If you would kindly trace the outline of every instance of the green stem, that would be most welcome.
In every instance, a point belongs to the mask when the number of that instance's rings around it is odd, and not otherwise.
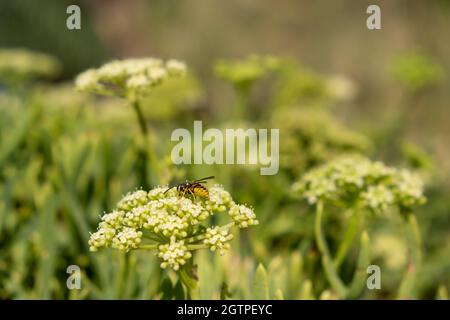
[[[315,236],[317,245],[320,252],[322,256],[322,264],[327,278],[333,288],[336,292],[340,298],[344,298],[347,294],[347,288],[339,277],[333,263],[322,229],[323,205],[323,201],[319,201],[316,206],[315,232]]]
[[[145,140],[146,138],[147,140],[148,130],[146,123],[145,118],[143,114],[142,110],[139,103],[137,99],[132,102],[132,105],[134,109],[137,116],[138,121],[140,128],[141,133]]]
[[[246,119],[248,104],[250,88],[246,86],[242,87],[236,87],[235,91],[237,96],[237,102],[233,110],[233,119],[236,123],[238,121],[247,120]]]
[[[187,298],[190,299],[199,299],[198,280],[196,273],[197,273],[197,268],[194,264],[193,262],[193,258],[192,258],[183,266],[182,266],[178,272],[179,278],[185,287],[186,288]]]
[[[156,250],[158,248],[158,244],[144,244],[140,245],[137,249],[150,250]]]
[[[347,294],[346,299],[355,299],[359,297],[364,290],[367,284],[366,282],[367,274],[367,268],[370,264],[371,259],[370,246],[370,242],[368,234],[366,230],[364,230],[361,235],[360,244],[359,255],[357,264],[355,272]]]
[[[191,251],[193,250],[206,249],[208,248],[208,246],[204,244],[189,244],[191,245],[187,245],[187,249]]]
[[[118,276],[116,284],[116,297],[120,299],[121,298],[123,298],[125,288],[126,280],[128,276],[128,272],[130,272],[129,267],[129,261],[130,253],[126,253],[122,255],[121,254],[120,259],[121,259],[119,269]]]
[[[408,230],[408,235],[407,239],[411,257],[410,262],[407,267],[403,278],[400,287],[397,298],[400,299],[409,299],[414,297],[414,291],[417,284],[417,276],[420,271],[421,266],[422,262],[422,239],[418,223],[414,214],[410,211],[404,214],[405,220]]]
[[[205,233],[203,233],[198,235],[197,235],[184,239],[187,243],[191,243],[203,240],[204,238],[205,240]],[[231,227],[235,225],[235,223],[233,222],[229,223],[228,224],[221,227],[220,226],[220,230],[227,230],[231,228]]]
[[[142,182],[146,188],[153,184],[156,184],[158,179],[158,171],[157,164],[154,157],[154,151],[152,148],[152,144],[150,140],[149,132],[145,118],[141,107],[139,103],[138,99],[132,99],[131,103],[136,114],[144,144],[141,150],[144,158],[142,177]],[[148,182],[148,164],[150,165],[152,178]]]
[[[353,243],[356,236],[358,234],[359,216],[356,210],[352,209],[351,212],[351,216],[345,233],[342,241],[339,246],[338,251],[334,260],[334,266],[336,270],[340,270],[339,269],[346,256],[349,249]]]

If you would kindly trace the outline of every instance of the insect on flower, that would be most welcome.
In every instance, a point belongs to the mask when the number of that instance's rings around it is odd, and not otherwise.
[[[183,183],[181,183],[175,186],[169,188],[163,193],[166,193],[173,188],[176,188],[178,193],[180,197],[184,197],[186,194],[190,194],[195,197],[197,196],[207,198],[209,197],[209,192],[207,188],[202,185],[202,183],[206,183],[206,180],[215,178],[213,177],[215,176],[209,176],[204,178],[193,181],[187,181]]]

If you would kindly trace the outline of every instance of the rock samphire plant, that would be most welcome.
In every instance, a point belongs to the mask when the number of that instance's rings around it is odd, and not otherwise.
[[[177,272],[191,297],[196,285],[196,280],[192,273],[193,265],[193,252],[200,249],[209,249],[223,254],[230,246],[229,241],[234,237],[230,232],[231,227],[246,228],[259,223],[252,208],[235,203],[228,192],[218,185],[209,188],[209,197],[184,197],[179,195],[176,189],[167,190],[167,186],[153,188],[148,192],[141,190],[129,193],[118,202],[117,208],[110,213],[103,215],[97,231],[91,234],[89,242],[90,250],[95,251],[104,248],[111,248],[126,252],[139,249],[144,250],[153,250],[161,261],[161,269],[170,268]],[[231,222],[221,226],[208,224],[208,218],[217,213],[227,213],[230,218]]]
[[[233,87],[238,99],[237,104],[234,108],[233,115],[235,121],[245,119],[247,115],[246,110],[248,107],[248,103],[250,92],[255,83],[278,69],[280,63],[279,59],[273,56],[265,56],[252,54],[244,59],[221,59],[216,62],[214,68],[215,74],[220,78],[227,82]]]
[[[186,73],[186,67],[184,63],[176,60],[172,60],[164,61],[160,59],[152,58],[134,58],[136,59],[117,60],[107,63],[96,69],[89,69],[78,75],[75,81],[76,86],[78,90],[103,95],[124,98],[131,105],[135,111],[144,143],[141,152],[144,157],[143,161],[145,164],[141,179],[142,185],[146,186],[159,182],[156,175],[158,171],[157,162],[155,158],[150,139],[146,121],[142,109],[140,100],[149,93],[154,88],[164,83],[168,78],[184,76]],[[153,179],[148,180],[147,175],[147,162],[149,163]]]
[[[385,215],[397,212],[402,216],[408,231],[407,239],[410,252],[410,262],[407,268],[398,293],[400,298],[410,298],[414,290],[416,278],[421,266],[421,247],[422,243],[420,233],[416,219],[413,213],[413,208],[424,203],[423,185],[419,176],[405,169],[400,169],[389,167],[380,162],[374,162],[362,156],[355,155],[340,157],[316,168],[311,170],[293,185],[293,190],[307,200],[309,204],[315,206],[315,241],[321,255],[322,263],[326,277],[339,298],[354,298],[360,296],[366,285],[366,270],[370,263],[369,237],[366,227],[363,223],[365,213],[372,212]],[[350,219],[348,227],[338,248],[336,256],[332,258],[322,227],[323,214],[326,208],[337,207],[349,213]],[[350,285],[344,284],[339,275],[339,268],[345,258],[354,238],[358,233],[359,229],[361,234],[359,256],[353,279]]]
[[[24,49],[14,48],[16,49],[0,49],[0,82],[1,82],[9,86],[14,86],[27,83],[35,79],[48,79],[56,77],[59,73],[61,69],[60,64],[57,59],[50,55],[43,53],[36,52]]]

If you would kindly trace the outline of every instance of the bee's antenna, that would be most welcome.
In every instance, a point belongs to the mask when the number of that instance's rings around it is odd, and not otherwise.
[[[171,187],[167,189],[163,194],[165,194],[170,190],[175,187]]]

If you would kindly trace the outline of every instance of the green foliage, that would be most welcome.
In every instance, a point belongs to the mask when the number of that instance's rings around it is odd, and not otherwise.
[[[193,166],[175,167],[170,160],[170,132],[197,118],[221,128],[230,127],[229,119],[219,114],[202,113],[203,97],[210,94],[208,84],[202,84],[189,72],[186,77],[167,77],[142,95],[125,95],[127,100],[94,96],[75,91],[72,84],[37,84],[30,81],[18,91],[8,87],[0,95],[0,278],[0,298],[25,299],[196,299],[307,299],[448,298],[449,261],[448,240],[449,184],[445,170],[422,150],[422,146],[404,146],[403,170],[398,163],[381,159],[392,166],[369,160],[370,151],[380,148],[370,135],[353,131],[358,127],[348,119],[345,126],[334,115],[335,109],[323,107],[342,102],[354,93],[350,82],[319,75],[301,68],[290,70],[278,59],[262,57],[222,65],[223,76],[234,86],[258,87],[264,77],[276,69],[276,75],[269,85],[270,98],[260,106],[267,113],[253,121],[240,115],[237,120],[249,127],[273,127],[281,129],[280,148],[282,166],[279,175],[267,177],[246,166]],[[190,256],[176,268],[168,261],[165,271],[160,268],[166,254],[175,250],[170,241],[175,229],[158,228],[175,209],[166,203],[171,199],[176,206],[186,201],[189,209],[200,207],[208,213],[206,219],[192,227],[179,227],[177,241],[193,236],[195,240],[182,245],[191,246]],[[162,196],[167,184],[214,174],[220,190],[232,195],[236,205],[225,208],[228,214],[210,214],[214,204],[200,199],[178,199],[175,189]],[[381,290],[368,290],[366,269],[369,264],[381,265],[383,283]],[[81,267],[81,290],[67,290],[67,268],[72,263]],[[229,220],[242,227],[248,224],[248,207],[253,208],[260,224],[247,229],[231,228],[225,234],[212,226],[226,226]],[[149,203],[162,204],[161,221],[149,223]],[[128,79],[121,72],[112,85],[122,85],[119,91],[130,90],[125,84]],[[147,250],[126,250],[141,245],[152,246],[157,255]],[[237,106],[244,111],[249,110],[249,95]],[[90,234],[99,225],[108,228],[112,230]],[[199,247],[223,251],[224,255],[214,254]],[[301,193],[312,205],[296,199]],[[89,241],[93,248],[105,248],[96,252],[89,252]],[[423,176],[431,169],[440,175]]]
[[[408,90],[413,91],[417,91],[436,84],[440,82],[443,76],[443,71],[442,66],[429,56],[421,53],[412,53],[406,54],[397,57],[393,64],[392,69],[393,76]]]
[[[363,135],[348,129],[334,118],[326,111],[314,108],[295,108],[281,108],[274,113],[272,123],[273,126],[282,128],[280,140],[280,157],[281,165],[295,176],[297,176],[309,169],[343,154],[356,152],[360,153],[369,151],[371,147],[370,141]]]
[[[268,73],[277,69],[279,65],[279,61],[277,58],[270,56],[249,55],[246,59],[226,60],[220,60],[216,62],[214,69],[217,76],[225,80],[235,87],[236,89],[245,91],[249,90],[254,83],[268,74]]]

